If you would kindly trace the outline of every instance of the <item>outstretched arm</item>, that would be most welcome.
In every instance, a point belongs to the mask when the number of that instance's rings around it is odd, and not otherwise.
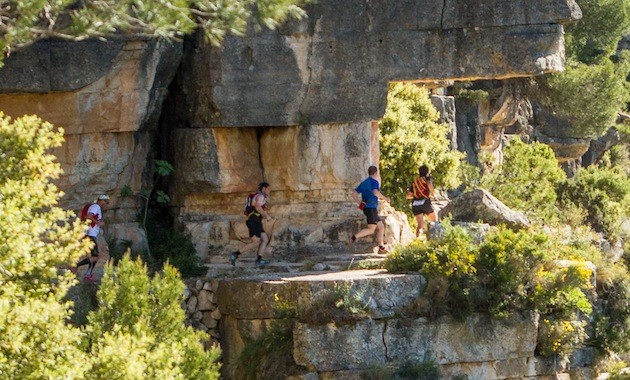
[[[349,190],[349,192],[352,197],[355,201],[356,202],[360,202],[361,200],[360,194],[354,190]]]
[[[382,194],[379,189],[375,189],[374,188],[373,193],[379,199],[387,201],[388,203],[392,203],[391,202],[390,198],[387,197]]]
[[[432,181],[428,181],[429,195],[429,197],[435,197],[435,191],[434,187],[432,183]]]

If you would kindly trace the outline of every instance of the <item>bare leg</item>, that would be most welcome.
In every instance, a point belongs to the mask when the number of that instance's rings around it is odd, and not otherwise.
[[[358,239],[359,239],[366,236],[372,235],[377,227],[377,224],[368,224],[368,226],[364,229],[363,229],[353,236],[357,237],[355,238]]]
[[[264,231],[261,235],[260,242],[257,253],[258,253],[258,256],[261,256],[265,249],[269,240],[269,238],[268,236]]]
[[[433,223],[437,221],[437,214],[434,212],[431,213],[427,215],[429,220],[429,221]],[[430,239],[430,231],[428,227],[427,230],[427,239]]]
[[[241,253],[245,253],[254,248],[255,247],[259,246],[261,238],[254,236],[252,236],[250,242],[244,246],[238,251]]]
[[[378,221],[376,225],[377,233],[377,242],[380,248],[384,243],[384,225],[382,221]]]
[[[416,237],[419,237],[423,230],[424,222],[423,214],[418,214],[414,216],[417,222],[416,231]]]
[[[436,213],[434,212],[431,213],[427,215],[430,221],[432,222],[436,222],[438,218]]]

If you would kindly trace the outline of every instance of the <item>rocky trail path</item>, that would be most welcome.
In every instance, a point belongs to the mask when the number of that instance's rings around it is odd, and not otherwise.
[[[232,266],[227,257],[214,257],[207,265],[208,269],[207,278],[226,277],[257,277],[275,274],[293,274],[321,272],[338,272],[356,269],[367,269],[379,267],[387,255],[377,253],[378,249],[372,244],[356,244],[350,247],[346,246],[340,247],[311,247],[304,249],[283,251],[278,249],[272,254],[263,258],[269,261],[268,265],[260,266],[255,265],[255,253],[251,252],[240,256],[236,266]]]
[[[249,252],[240,256],[235,266],[231,265],[228,254],[217,256],[212,256],[205,264],[208,269],[205,278],[241,278],[274,277],[278,275],[289,274],[294,275],[333,272],[361,269],[370,269],[379,267],[386,258],[386,254],[378,254],[378,249],[376,245],[371,243],[356,243],[351,246],[347,245],[332,246],[314,246],[296,249],[274,249],[271,255],[263,257],[270,262],[263,266],[256,266],[255,261],[256,256],[255,252]],[[98,283],[102,277],[108,257],[102,257],[93,271],[94,282]],[[82,280],[88,266],[83,266],[77,270],[77,279]]]

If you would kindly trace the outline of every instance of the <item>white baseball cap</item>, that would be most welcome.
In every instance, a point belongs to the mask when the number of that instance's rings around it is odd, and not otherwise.
[[[109,202],[110,198],[108,195],[104,194],[98,196],[97,200],[103,200]]]

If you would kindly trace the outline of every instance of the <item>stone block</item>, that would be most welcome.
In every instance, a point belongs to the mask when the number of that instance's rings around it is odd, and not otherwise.
[[[422,361],[432,357],[439,365],[463,362],[481,362],[533,357],[537,341],[538,316],[533,313],[528,313],[523,315],[514,315],[506,320],[496,320],[484,315],[476,314],[461,322],[450,320],[446,318],[431,322],[423,318],[407,323],[395,320],[388,324],[383,339],[388,349],[388,357],[395,361],[403,361],[407,360]]]
[[[190,314],[194,313],[197,309],[197,304],[198,300],[196,296],[192,296],[188,299],[187,306],[187,312]]]
[[[220,306],[222,315],[228,315],[240,319],[259,319],[274,318],[277,305],[276,297],[301,310],[306,310],[316,300],[333,292],[338,292],[339,287],[347,287],[350,295],[366,306],[368,314],[374,318],[393,317],[409,303],[418,297],[422,295],[426,282],[425,278],[419,275],[407,275],[389,274],[382,270],[357,270],[353,271],[327,273],[297,277],[287,277],[281,280],[269,280],[263,281],[247,279],[232,279],[221,282],[216,294],[216,303]]]
[[[203,312],[202,323],[209,329],[215,329],[218,325],[218,320],[213,318],[210,312]]]
[[[211,310],[213,307],[214,295],[215,294],[206,290],[201,290],[198,296],[198,300],[197,309],[203,311]]]
[[[328,324],[321,326],[315,326],[298,323],[293,330],[294,356],[296,364],[309,368],[313,367],[320,371],[331,371],[361,368],[367,368],[371,365],[384,364],[386,359],[386,350],[382,339],[385,326],[383,322],[374,320],[363,320],[351,325],[337,326],[333,324]]]

